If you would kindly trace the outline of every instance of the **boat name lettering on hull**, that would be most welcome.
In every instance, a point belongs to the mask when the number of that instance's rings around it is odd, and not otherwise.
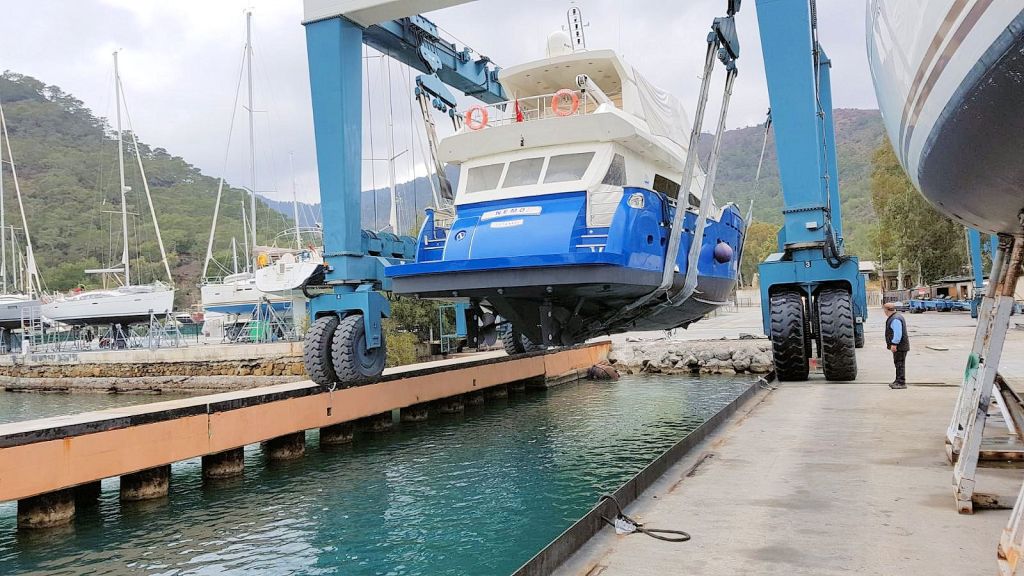
[[[481,217],[481,221],[485,221],[508,216],[536,216],[542,214],[542,207],[538,206],[528,206],[522,207],[508,208],[488,211],[483,213]]]

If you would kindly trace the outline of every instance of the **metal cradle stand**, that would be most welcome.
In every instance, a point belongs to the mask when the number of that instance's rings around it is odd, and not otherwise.
[[[1014,303],[1014,293],[1024,256],[1024,235],[1016,238],[1003,238],[994,261],[988,289],[983,300],[976,333],[953,416],[947,431],[947,454],[954,463],[954,493],[960,513],[972,513],[975,507],[1005,507],[998,497],[975,492],[976,474],[980,459],[1017,460],[1024,458],[1024,450],[1020,435],[1024,426],[1024,413],[1019,399],[997,373]],[[989,418],[1002,421],[1006,433],[985,435]]]

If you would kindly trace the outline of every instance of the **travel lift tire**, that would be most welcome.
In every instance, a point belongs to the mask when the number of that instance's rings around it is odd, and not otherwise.
[[[822,360],[824,375],[828,381],[853,381],[857,374],[856,352],[856,329],[851,296],[847,290],[830,288],[821,291],[817,297],[821,349],[820,353]]]
[[[864,348],[865,344],[864,328],[863,323],[856,323],[854,331],[855,348],[859,349]]]
[[[331,349],[331,360],[339,382],[343,387],[363,385],[377,380],[381,375],[386,363],[386,345],[385,336],[382,331],[380,346],[371,350],[367,346],[363,314],[351,314],[341,319],[334,333]]]
[[[504,349],[509,356],[540,350],[536,345],[535,345],[524,335],[516,330],[509,324],[501,331],[501,337]]]
[[[303,359],[306,373],[313,382],[325,388],[332,390],[336,387],[338,380],[332,361],[332,346],[335,333],[339,323],[339,318],[334,315],[320,317],[315,320],[305,336],[303,348]]]
[[[787,290],[770,295],[769,311],[770,315],[770,336],[776,373],[779,381],[806,381],[809,373],[809,355],[807,355],[803,298],[800,292],[793,290]]]

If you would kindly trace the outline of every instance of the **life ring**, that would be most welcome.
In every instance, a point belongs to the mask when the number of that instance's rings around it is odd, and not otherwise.
[[[262,252],[257,255],[257,267],[259,268],[266,267],[270,262],[270,258],[268,254],[264,252]]]
[[[465,123],[470,129],[475,131],[480,130],[486,127],[488,123],[489,117],[487,109],[480,105],[475,105],[467,110],[465,117]],[[480,111],[479,119],[477,119],[474,112]]]
[[[563,117],[569,116],[575,114],[579,108],[579,96],[577,92],[569,89],[561,89],[553,95],[551,103],[551,110],[555,115]],[[570,109],[565,109],[560,106],[563,97],[569,97],[571,104]]]

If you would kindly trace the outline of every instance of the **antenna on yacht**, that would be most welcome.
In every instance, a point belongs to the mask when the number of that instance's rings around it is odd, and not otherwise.
[[[573,52],[587,50],[584,27],[589,27],[589,22],[584,22],[582,12],[579,7],[575,6],[575,1],[567,11],[568,31],[571,38]]]

